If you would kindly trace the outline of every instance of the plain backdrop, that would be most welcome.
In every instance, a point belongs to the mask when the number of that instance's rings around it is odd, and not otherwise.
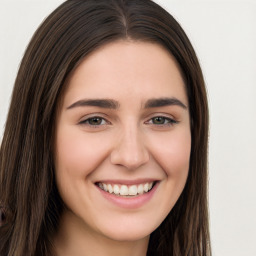
[[[191,40],[198,55],[204,74],[207,86],[209,100],[210,112],[209,185],[210,185],[209,196],[210,222],[213,256],[251,256],[256,255],[256,149],[256,13],[256,1],[214,0],[204,0],[198,1],[190,0],[158,0],[157,2],[167,9],[180,23]],[[59,0],[0,0],[0,142],[2,136],[13,85],[19,65],[25,49],[32,35],[38,26],[49,13],[63,1]]]

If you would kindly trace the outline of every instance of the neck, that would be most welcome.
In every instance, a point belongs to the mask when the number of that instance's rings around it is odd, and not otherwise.
[[[146,256],[149,239],[149,236],[139,240],[131,241],[120,241],[114,240],[94,230],[87,225],[80,219],[69,212],[65,212],[62,217],[60,221],[60,227],[54,239],[55,255],[58,256],[97,256],[95,255],[107,256],[111,255],[112,256],[131,256],[129,255],[138,256]]]

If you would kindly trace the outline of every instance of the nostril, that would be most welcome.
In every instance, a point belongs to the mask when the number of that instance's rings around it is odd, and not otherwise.
[[[133,170],[145,164],[149,161],[149,153],[147,148],[145,144],[145,142],[139,134],[137,128],[132,127],[134,128],[127,128],[127,130],[121,137],[117,139],[116,143],[113,148],[110,156],[111,158],[111,163],[117,165],[127,167],[125,168]]]
[[[149,161],[149,154],[146,149],[142,148],[137,149],[122,147],[124,148],[119,148],[112,151],[111,156],[111,163],[117,165],[123,166],[127,168],[128,169],[135,169],[145,164]]]

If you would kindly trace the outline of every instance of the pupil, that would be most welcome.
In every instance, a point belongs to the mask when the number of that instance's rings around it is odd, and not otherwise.
[[[157,124],[164,124],[164,118],[162,117],[155,117],[154,119],[154,123]]]
[[[89,123],[93,125],[97,125],[101,124],[101,118],[91,118],[89,121]]]

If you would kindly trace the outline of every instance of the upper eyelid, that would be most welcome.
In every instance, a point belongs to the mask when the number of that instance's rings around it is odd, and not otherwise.
[[[168,117],[162,116],[156,116],[154,117],[153,117],[147,120],[145,123],[149,123],[151,121],[155,118],[158,117],[162,117],[167,120],[171,122],[170,123],[176,124],[174,123],[178,123],[180,122],[176,120],[176,119]],[[157,126],[160,126],[160,124],[157,124]],[[164,125],[166,124],[161,124]],[[168,122],[167,124],[169,124]],[[155,125],[154,123],[153,125]]]
[[[155,116],[148,119],[149,120],[151,120],[155,118],[159,117],[163,118],[167,120],[176,120],[173,118],[159,115],[157,116]]]
[[[91,117],[81,120],[80,123],[83,123],[90,120],[91,119],[95,118],[99,118],[103,120],[108,124],[111,124],[111,122],[110,122],[105,118],[98,116],[94,116],[96,117]]]
[[[113,123],[108,119],[114,119],[103,113],[92,113],[87,115],[86,115],[81,118],[78,122],[79,123],[87,121],[87,120],[92,118],[96,118],[96,117],[104,119],[107,123]],[[160,117],[178,122],[177,118],[172,115],[168,113],[153,113],[155,114],[147,115],[147,117],[142,118],[146,121],[143,122],[145,123],[153,119],[153,118]],[[117,119],[116,117],[114,118],[115,120]]]
[[[80,118],[79,122],[81,121],[85,121],[92,118],[97,118],[95,117],[101,118],[107,121],[108,121],[109,117],[105,114],[99,113],[94,113],[85,115],[84,116]]]
[[[148,120],[158,117],[162,117],[167,119],[174,120],[176,121],[177,119],[176,117],[170,114],[166,113],[154,113],[156,114],[149,115],[148,119],[147,117]]]

